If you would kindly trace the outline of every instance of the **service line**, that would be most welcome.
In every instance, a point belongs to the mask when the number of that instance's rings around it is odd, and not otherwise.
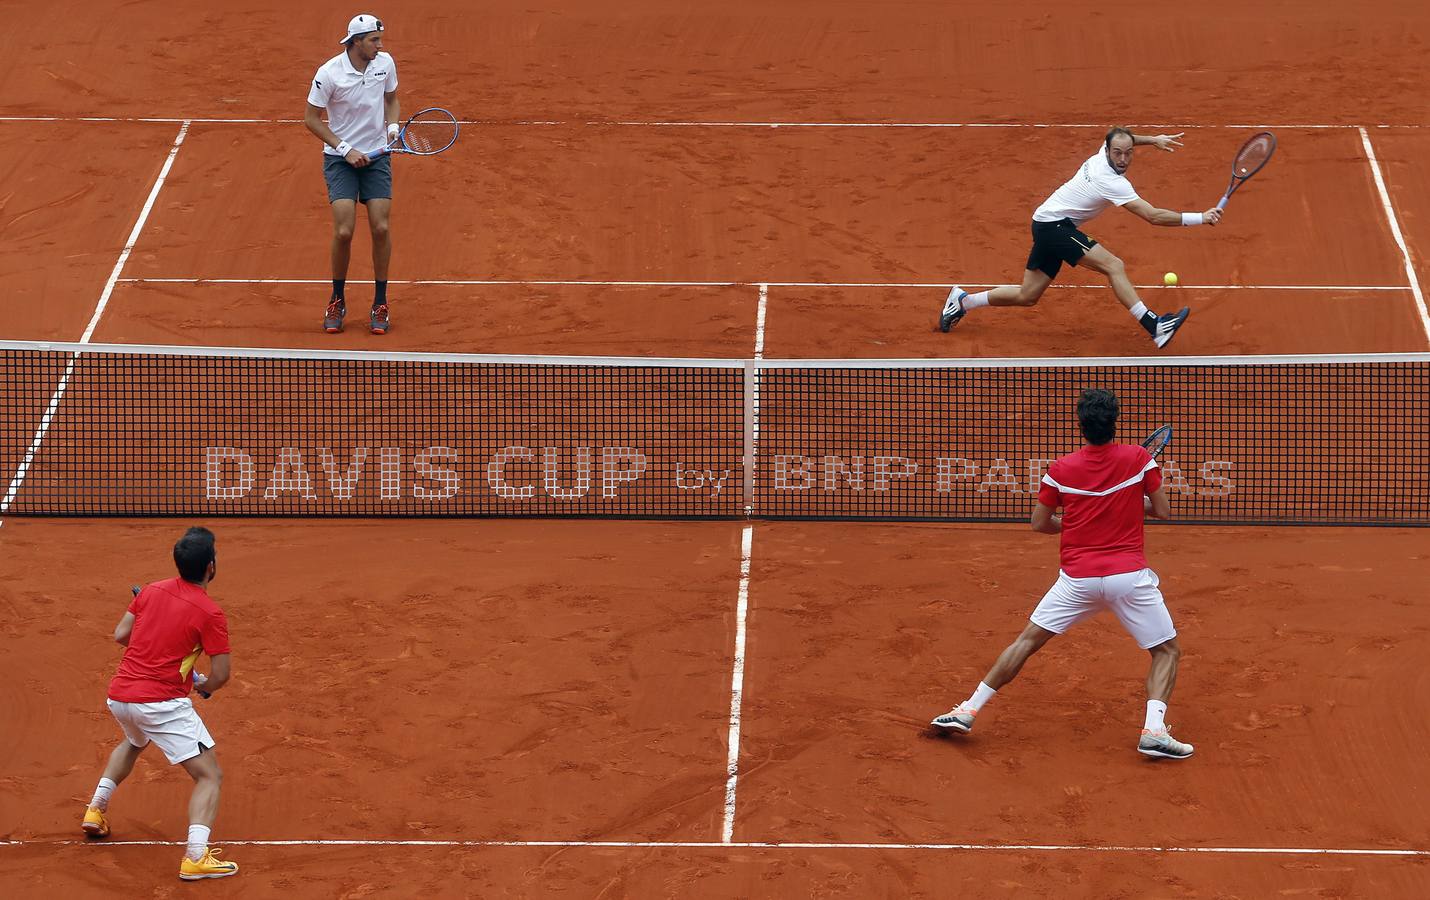
[[[737,598],[736,633],[732,672],[727,759],[727,773],[721,843],[726,846],[732,844],[737,798],[738,772],[743,686],[745,663],[753,526],[747,523],[742,530],[740,577]]]
[[[598,286],[621,287],[743,287],[758,286],[766,290],[770,288],[911,288],[948,290],[954,282],[887,282],[853,281],[829,282],[726,279],[722,280],[637,280],[549,279],[430,279],[390,280],[393,285],[508,286]],[[1191,284],[1185,283],[1172,288],[1157,283],[1134,285],[1139,290],[1216,290],[1360,292],[1400,292],[1414,290],[1410,285],[1328,285]],[[254,277],[242,278],[169,277],[133,277],[118,279],[121,284],[259,284],[308,285],[331,284],[328,279]],[[1064,290],[1108,290],[1107,284],[1054,284],[1050,288]],[[1007,282],[966,280],[960,283],[967,287],[992,287]],[[367,284],[371,281],[349,280],[355,284]]]
[[[1108,123],[962,122],[914,121],[785,121],[763,120],[678,120],[615,119],[595,120],[459,119],[459,125],[474,127],[711,128],[908,129],[1083,129],[1106,130]],[[0,123],[111,123],[253,125],[298,125],[303,119],[285,117],[116,116],[31,115],[0,116]],[[1292,130],[1417,129],[1430,128],[1430,123],[1417,122],[1361,124],[1335,123],[1284,123],[1126,123],[1131,128],[1179,130],[1206,129],[1256,130],[1275,129]]]

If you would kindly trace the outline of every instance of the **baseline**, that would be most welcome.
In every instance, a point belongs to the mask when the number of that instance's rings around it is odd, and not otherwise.
[[[786,850],[959,851],[1068,852],[1159,854],[1305,855],[1395,857],[1430,857],[1430,849],[1414,848],[1263,847],[1060,844],[916,843],[841,842],[673,841],[530,840],[354,839],[279,840],[224,840],[223,845],[246,846],[336,846],[499,847],[649,849],[761,849]],[[64,846],[97,845],[91,841],[75,839],[47,841],[0,841],[0,846]],[[184,841],[124,841],[103,841],[105,847],[186,846]]]

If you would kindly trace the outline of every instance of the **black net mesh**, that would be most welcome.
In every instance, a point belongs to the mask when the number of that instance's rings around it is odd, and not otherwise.
[[[841,364],[637,361],[261,353],[0,343],[0,508],[7,515],[557,516],[834,518],[1025,521],[1047,462],[1082,445],[1073,409],[1082,387],[1109,387],[1121,400],[1120,438],[1139,442],[1160,424],[1174,425],[1174,441],[1159,461],[1179,521],[1263,523],[1430,524],[1430,354],[1230,364],[1215,360],[1099,361],[1095,363]]]

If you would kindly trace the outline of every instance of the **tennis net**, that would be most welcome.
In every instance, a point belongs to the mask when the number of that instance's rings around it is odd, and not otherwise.
[[[1174,425],[1174,440],[1160,464],[1179,522],[1430,525],[1430,354],[1141,359],[792,361],[586,358],[331,352],[0,342],[0,477],[10,476],[0,514],[58,516],[609,516],[655,518],[800,518],[977,521],[1026,521],[1048,462],[1081,446],[1073,409],[1082,387],[1110,387],[1123,402],[1119,438],[1136,441],[1161,424]]]

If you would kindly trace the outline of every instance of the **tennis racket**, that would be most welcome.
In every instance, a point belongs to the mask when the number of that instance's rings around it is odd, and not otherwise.
[[[1163,425],[1154,430],[1141,444],[1151,455],[1155,459],[1170,445],[1172,438],[1172,425]]]
[[[1261,132],[1254,135],[1242,146],[1233,161],[1231,178],[1227,191],[1216,205],[1216,209],[1224,209],[1231,195],[1242,185],[1257,173],[1269,161],[1277,146],[1276,139],[1271,132]]]
[[[384,147],[365,154],[374,159],[384,154],[396,154],[400,153],[424,156],[436,155],[455,145],[459,132],[458,122],[451,112],[442,108],[432,107],[420,111],[408,119],[394,140]]]

